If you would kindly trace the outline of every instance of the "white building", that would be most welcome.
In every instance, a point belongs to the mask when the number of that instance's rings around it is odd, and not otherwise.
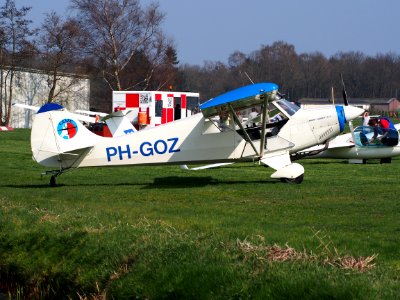
[[[153,127],[173,121],[177,119],[185,118],[191,115],[193,111],[199,106],[199,93],[168,91],[113,91],[113,111],[122,110],[127,110],[131,112],[127,116],[135,126],[148,126]]]
[[[19,103],[36,106],[40,106],[46,103],[50,89],[49,83],[50,77],[42,71],[29,69],[18,69],[14,74],[13,103]],[[78,109],[85,110],[89,110],[90,86],[90,78],[80,75],[62,73],[59,77],[55,94],[59,93],[54,102],[61,104],[70,111],[74,111]],[[31,128],[33,111],[13,106],[9,125],[14,128]],[[6,78],[8,70],[0,70],[3,74],[3,78]],[[7,81],[7,86],[10,84]],[[5,92],[3,89],[3,96]]]

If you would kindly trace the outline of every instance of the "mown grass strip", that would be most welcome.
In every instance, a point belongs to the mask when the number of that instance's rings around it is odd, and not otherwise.
[[[25,297],[58,298],[103,298],[192,298],[196,299],[235,298],[332,298],[391,299],[400,294],[400,255],[398,249],[400,242],[400,211],[398,181],[400,162],[397,158],[389,165],[380,165],[376,160],[364,165],[349,165],[345,162],[330,160],[304,160],[299,162],[305,166],[306,176],[302,185],[287,185],[268,178],[273,170],[252,164],[236,164],[224,168],[191,172],[184,171],[175,166],[103,168],[83,169],[62,175],[56,188],[48,187],[48,178],[41,179],[40,174],[44,169],[31,160],[28,130],[18,130],[0,136],[0,179],[0,281],[2,290],[17,292]]]

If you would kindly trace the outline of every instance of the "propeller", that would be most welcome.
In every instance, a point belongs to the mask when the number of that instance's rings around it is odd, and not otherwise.
[[[347,93],[345,87],[344,79],[342,74],[340,74],[341,78],[342,86],[342,93],[344,104],[345,106],[349,106],[348,98],[347,97]],[[349,126],[353,142],[355,143],[355,138],[353,124],[351,119],[349,122]]]
[[[341,74],[340,73],[342,85],[342,92],[344,104],[346,106],[350,105],[349,104],[347,97],[346,89],[345,88],[345,84],[343,79],[343,75]]]

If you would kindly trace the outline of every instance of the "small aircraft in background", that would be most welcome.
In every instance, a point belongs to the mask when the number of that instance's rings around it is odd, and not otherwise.
[[[367,159],[380,159],[380,163],[390,163],[392,158],[400,155],[400,145],[399,134],[400,124],[392,124],[391,128],[384,128],[372,126],[359,126],[354,129],[351,120],[349,123],[350,132],[342,135],[339,135],[327,141],[327,143],[311,147],[298,152],[292,155],[292,160],[304,158],[325,158],[348,159],[350,163],[366,163]],[[343,78],[342,79],[344,105],[349,106]],[[371,121],[374,117],[377,121],[382,116],[371,116]]]
[[[280,97],[277,84],[271,83],[258,83],[236,89],[205,102],[200,106],[201,112],[192,116],[141,131],[132,131],[132,124],[121,121],[115,122],[116,126],[113,137],[107,138],[92,133],[81,123],[78,115],[69,112],[61,106],[45,105],[38,110],[34,117],[31,134],[31,147],[34,160],[44,166],[57,169],[45,172],[51,176],[50,185],[56,186],[56,177],[71,169],[86,167],[134,165],[147,165],[203,163],[221,163],[245,161],[250,162],[257,161],[276,170],[270,177],[286,182],[302,183],[305,169],[299,164],[291,162],[290,155],[306,148],[323,143],[337,135],[344,130],[346,121],[352,120],[363,113],[362,109],[351,106],[333,106],[315,109],[303,109]],[[261,125],[244,127],[236,112],[261,105]],[[282,119],[270,123],[269,114],[279,112]],[[103,118],[127,120],[126,117],[113,113]]]
[[[380,163],[390,163],[392,158],[400,155],[400,147],[399,134],[400,124],[395,124],[395,129],[376,128],[371,126],[359,126],[354,129],[352,133],[347,133],[336,137],[329,141],[324,145],[319,145],[300,151],[292,156],[292,160],[296,160],[302,158],[325,158],[348,159],[350,163],[365,163],[369,159],[380,159]]]

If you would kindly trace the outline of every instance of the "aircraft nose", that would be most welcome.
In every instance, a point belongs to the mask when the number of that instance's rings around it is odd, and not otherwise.
[[[352,106],[344,106],[343,108],[344,110],[346,121],[350,121],[356,118],[364,113],[364,109]]]

